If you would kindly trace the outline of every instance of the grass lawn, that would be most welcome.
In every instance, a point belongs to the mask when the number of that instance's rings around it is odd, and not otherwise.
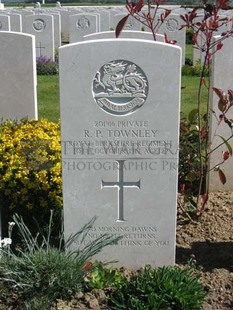
[[[50,120],[51,121],[57,122],[58,121],[60,117],[59,96],[59,79],[58,75],[54,75],[48,76],[44,75],[46,76],[37,76],[37,81],[38,103],[38,108],[39,118],[46,118]]]
[[[181,117],[185,116],[187,117],[190,111],[197,108],[198,96],[198,89],[200,81],[199,77],[193,76],[183,76],[182,79],[181,100]],[[202,113],[205,113],[205,106],[207,99],[207,91],[203,86],[202,103]]]
[[[39,118],[46,118],[52,121],[56,122],[60,119],[59,94],[59,79],[58,75],[53,76],[37,76],[38,82],[38,100],[39,114]],[[199,82],[199,78],[194,76],[183,76],[182,79],[181,102],[181,117],[187,116],[189,112],[197,107],[197,94]],[[203,103],[207,102],[206,101],[206,94],[203,95]]]
[[[186,44],[185,55],[186,53],[186,58],[190,59],[192,62],[193,58],[193,45],[191,44]]]

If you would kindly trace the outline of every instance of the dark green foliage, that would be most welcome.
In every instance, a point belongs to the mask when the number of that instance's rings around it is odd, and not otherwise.
[[[198,184],[200,177],[199,167],[200,163],[199,164],[198,149],[198,132],[195,127],[193,123],[186,119],[181,120],[180,127],[180,139],[179,162],[179,191],[182,184],[184,185],[186,194],[194,195],[198,193]],[[197,116],[197,110],[196,113]]]
[[[96,261],[92,266],[92,270],[85,279],[85,282],[88,289],[103,289],[106,287],[108,287],[120,284],[124,282],[124,279],[122,273],[121,273],[115,269],[111,268],[105,268],[103,264],[100,262]]]
[[[108,245],[116,244],[120,238],[105,234],[102,235],[86,245],[81,245],[77,248],[77,244],[82,244],[93,225],[95,217],[79,231],[66,240],[64,240],[63,233],[60,237],[60,243],[58,247],[51,246],[50,241],[51,232],[49,228],[47,236],[41,236],[39,243],[39,235],[33,237],[31,233],[23,221],[21,217],[15,215],[14,220],[22,238],[22,242],[21,247],[17,249],[17,253],[10,250],[9,248],[1,251],[2,256],[0,262],[0,280],[5,282],[7,286],[16,291],[25,305],[25,309],[36,310],[46,310],[57,298],[65,299],[69,299],[77,292],[85,288],[84,279],[88,271],[85,267],[87,262],[95,255]],[[49,227],[51,228],[52,215],[51,215]]]
[[[193,40],[194,30],[190,28],[187,28],[186,31],[186,44],[193,44]]]
[[[195,65],[194,66],[190,65],[189,66],[189,62],[191,64],[192,63],[190,59],[189,58],[187,62],[186,60],[186,64],[182,67],[182,75],[185,76],[195,76],[200,77],[202,74],[203,66],[202,66],[200,61],[197,61]],[[206,67],[203,73],[203,76],[208,76],[208,68]]]
[[[185,65],[190,66],[194,65],[193,64],[193,62],[190,58],[186,57],[185,60]]]
[[[165,267],[152,270],[150,266],[147,266],[142,273],[140,273],[132,277],[130,281],[125,280],[123,284],[117,285],[110,299],[110,303],[111,309],[121,310],[198,310],[202,308],[202,304],[206,294],[196,275],[193,274],[193,269],[190,268],[186,269],[182,269],[178,267]]]
[[[181,119],[180,126],[180,138],[179,161],[179,179],[178,177],[179,184],[179,189],[182,193],[181,186],[185,192],[187,196],[186,198],[191,199],[191,196],[197,196],[199,192],[199,185],[201,176],[200,167],[199,147],[198,143],[199,139],[199,131],[197,130],[198,120],[198,109],[193,109],[189,114],[187,119]],[[205,125],[202,129],[202,136],[203,142],[206,136]],[[205,193],[205,182],[202,186],[201,194]],[[204,148],[202,143],[202,148],[201,150],[204,154]]]

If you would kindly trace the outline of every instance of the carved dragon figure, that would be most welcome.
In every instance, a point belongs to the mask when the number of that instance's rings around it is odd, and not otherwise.
[[[114,95],[112,94],[118,93],[125,94],[123,93],[139,94],[137,93],[145,94],[146,80],[141,74],[136,72],[136,66],[132,64],[127,66],[121,62],[116,63],[110,63],[105,65],[104,67],[102,79],[101,78],[101,73],[97,72],[95,79],[96,83],[96,87],[100,86],[110,95]]]

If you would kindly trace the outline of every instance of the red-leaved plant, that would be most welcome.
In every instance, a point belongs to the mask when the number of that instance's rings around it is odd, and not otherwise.
[[[210,84],[212,56],[222,48],[224,40],[233,35],[233,28],[225,27],[227,30],[223,32],[218,40],[212,40],[216,33],[222,27],[231,23],[231,18],[227,17],[221,17],[220,10],[224,10],[233,9],[228,4],[228,0],[219,0],[208,2],[208,0],[203,0],[202,5],[191,10],[186,10],[186,13],[179,16],[183,22],[179,29],[187,28],[193,30],[193,44],[195,48],[201,51],[202,57],[202,65],[197,96],[197,107],[189,114],[188,119],[181,121],[180,128],[180,154],[179,177],[179,185],[181,196],[178,202],[181,209],[185,211],[189,218],[191,221],[190,213],[186,212],[184,206],[192,207],[192,214],[196,217],[200,216],[203,212],[208,198],[208,175],[211,170],[217,170],[221,183],[225,185],[226,177],[220,166],[232,155],[232,148],[229,141],[233,136],[233,120],[228,118],[227,114],[233,103],[233,90],[229,90],[227,95],[220,89],[216,87],[212,88]],[[161,26],[172,12],[171,10],[160,6],[166,2],[163,0],[150,0],[146,1],[142,0],[134,1],[127,2],[126,7],[128,14],[118,23],[115,33],[116,37],[119,37],[129,17],[132,16],[151,32],[156,42],[156,36]],[[211,114],[218,118],[218,124],[213,137],[220,137],[222,141],[217,147],[211,149],[212,141],[210,139],[210,124]],[[226,150],[221,153],[219,164],[211,168],[209,162],[210,154],[219,150],[221,145],[225,145]],[[218,111],[213,111],[210,107],[209,103],[210,95],[213,90],[219,98]],[[230,136],[226,138],[217,134],[218,128],[224,125],[229,126],[231,130]],[[164,33],[164,38],[166,43],[174,44],[177,42]],[[207,100],[203,102],[202,96],[203,88],[207,88]],[[198,9],[203,9],[203,14],[201,18]],[[221,112],[218,117],[216,112]],[[205,112],[202,113],[204,107]]]

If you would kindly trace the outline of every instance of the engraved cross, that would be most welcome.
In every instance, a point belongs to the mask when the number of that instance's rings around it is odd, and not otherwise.
[[[118,181],[108,182],[102,180],[101,186],[102,188],[109,187],[114,187],[118,188],[118,216],[117,221],[120,222],[125,221],[124,218],[124,188],[127,187],[135,187],[139,189],[140,189],[140,180],[135,182],[128,182],[124,181],[124,161],[126,160],[116,160],[116,161],[118,164]]]
[[[39,49],[39,56],[42,56],[41,50],[45,48],[45,47],[42,46],[41,42],[39,42],[39,46],[36,46],[36,49]]]

